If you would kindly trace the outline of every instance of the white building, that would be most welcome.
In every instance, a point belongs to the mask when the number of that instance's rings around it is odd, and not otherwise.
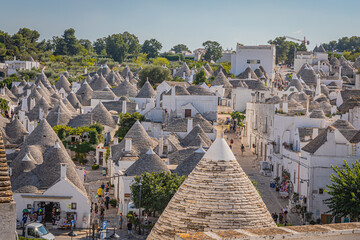
[[[233,75],[238,75],[244,71],[250,65],[252,69],[256,69],[262,66],[268,74],[271,79],[275,78],[274,77],[274,69],[276,65],[275,59],[276,55],[276,49],[275,45],[270,45],[248,46],[243,46],[237,43],[236,53],[232,54],[231,59],[231,66],[230,73],[235,74]]]
[[[7,76],[17,73],[17,70],[30,70],[34,68],[36,69],[40,68],[40,63],[35,61],[34,60],[31,56],[28,61],[24,61],[16,60],[16,57],[14,57],[14,60],[10,61],[5,61],[5,66]]]

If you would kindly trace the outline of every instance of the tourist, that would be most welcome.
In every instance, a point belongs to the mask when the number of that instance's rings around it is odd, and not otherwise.
[[[100,187],[97,191],[97,194],[100,199],[102,196],[103,188]]]
[[[245,150],[245,148],[243,144],[241,144],[241,150],[242,156]]]
[[[105,198],[105,204],[107,211],[109,208],[109,204],[110,198],[108,194]],[[108,193],[108,192],[107,191],[107,193]]]
[[[273,218],[276,224],[277,224],[278,216],[276,212],[275,212],[273,216]]]
[[[105,210],[103,206],[101,206],[100,209],[100,221],[103,222],[104,220],[104,214]]]
[[[234,140],[232,138],[230,141],[230,144],[233,144],[234,142]]]
[[[120,212],[119,221],[119,229],[122,229],[123,221],[123,217],[122,212]]]
[[[105,188],[105,185],[106,184],[102,183],[101,186],[101,187],[104,191]]]
[[[84,168],[84,183],[86,180],[86,170]]]
[[[130,237],[131,236],[132,224],[130,221],[127,223],[128,236]]]
[[[103,178],[105,178],[106,174],[106,172],[105,168],[103,168],[102,173]]]
[[[96,202],[95,204],[94,211],[95,215],[99,214],[98,213],[98,206]]]
[[[283,213],[281,209],[281,213],[279,215],[279,223],[282,224],[283,224],[283,219],[284,221],[283,217]]]
[[[229,145],[230,149],[232,149],[232,145],[231,144]]]
[[[288,212],[287,209],[284,208],[283,210],[284,214],[284,220],[287,220],[287,216]]]

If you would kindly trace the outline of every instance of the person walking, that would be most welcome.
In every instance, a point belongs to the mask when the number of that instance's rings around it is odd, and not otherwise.
[[[241,150],[242,156],[245,150],[245,148],[243,144],[241,144]]]
[[[102,173],[103,178],[105,178],[106,174],[106,170],[107,169],[103,168]]]
[[[129,238],[131,236],[132,224],[130,221],[127,223],[127,228]]]
[[[275,212],[273,216],[273,218],[276,224],[277,224],[278,220],[278,216],[276,212]]]
[[[86,170],[84,168],[84,183],[86,180]]]
[[[97,191],[97,194],[100,199],[102,196],[103,188],[100,187]]]
[[[230,141],[231,146],[234,142],[234,140],[232,138]]]
[[[105,204],[107,211],[109,208],[109,204],[110,198],[108,194],[105,198]],[[107,193],[108,193],[108,192],[107,191]]]
[[[96,202],[95,204],[94,211],[95,215],[99,214],[98,213],[98,206]]]
[[[123,221],[123,217],[122,212],[120,212],[119,219],[119,229],[121,230],[122,229]]]

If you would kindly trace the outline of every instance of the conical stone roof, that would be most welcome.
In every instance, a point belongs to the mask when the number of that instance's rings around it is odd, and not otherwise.
[[[180,176],[186,175],[187,176],[190,174],[202,158],[206,152],[205,151],[202,147],[201,145],[200,148],[195,151],[177,166],[177,167],[174,171],[174,173],[178,174]]]
[[[225,76],[227,76],[226,69],[225,71],[224,67],[220,64],[217,69],[213,72],[213,75],[216,76],[221,72],[223,72]]]
[[[44,97],[42,97],[31,110],[26,113],[26,115],[29,119],[30,121],[39,120],[40,118],[40,109],[42,109],[44,113],[44,116],[42,117],[46,117],[48,113],[51,108],[50,104],[46,101]]]
[[[116,127],[116,124],[111,114],[110,113],[100,101],[99,104],[93,109],[91,113],[93,116],[93,120],[103,125],[105,125],[111,127]]]
[[[140,90],[136,97],[137,98],[154,98],[156,97],[156,93],[151,85],[149,81],[146,81],[145,83]]]
[[[13,86],[12,86],[11,90],[12,94],[14,94],[16,96],[20,95],[19,94],[19,88],[15,85]]]
[[[122,141],[118,144],[112,146],[111,149],[113,160],[117,161],[124,154],[123,150],[125,149],[125,144],[126,140],[124,139],[131,139],[132,141],[131,153],[129,153],[133,156],[139,156],[146,153],[148,151],[149,147],[155,147],[159,144],[156,140],[151,138],[146,131],[139,121],[136,121],[127,133]]]
[[[89,106],[92,98],[93,90],[85,80],[84,82],[76,93],[77,96],[82,105],[87,106]]]
[[[209,146],[213,143],[204,131],[199,124],[196,124],[196,125],[186,136],[181,142],[184,146],[201,146],[199,145],[190,145],[190,143],[192,143],[198,135],[199,135],[206,144],[202,146],[210,147]]]
[[[167,166],[161,158],[153,151],[152,147],[150,147],[148,151],[137,160],[125,171],[125,175],[130,176],[137,176],[142,174],[146,172],[148,173],[157,172],[170,172]]]
[[[72,117],[72,116],[68,109],[62,101],[60,100],[56,106],[49,112],[46,118],[47,121],[51,126],[52,127],[56,125],[67,125],[71,119]]]
[[[214,72],[208,63],[206,63],[204,67],[210,74],[213,74]]]
[[[127,80],[125,80],[115,88],[113,90],[114,94],[119,97],[124,96],[132,97],[136,97],[138,93],[138,91],[136,87]]]
[[[24,140],[24,136],[28,134],[28,132],[18,118],[15,117],[10,123],[6,124],[5,130],[7,137],[11,139],[11,143],[16,144],[21,144]]]
[[[71,90],[71,85],[68,80],[64,75],[61,75],[59,79],[56,83],[55,85],[58,90],[60,90],[62,87],[66,92],[70,92]]]
[[[67,99],[69,102],[75,109],[82,108],[82,105],[76,95],[72,90],[67,97]]]
[[[240,73],[238,76],[238,78],[243,79],[247,79],[249,78],[249,74],[250,72],[251,79],[258,79],[258,77],[251,67],[247,67],[244,71],[245,72]],[[260,67],[259,69],[261,70]],[[263,71],[262,73],[264,73]]]
[[[100,76],[98,78],[94,78],[90,84],[90,87],[95,91],[100,91],[104,89],[105,87],[109,85],[109,84],[103,76],[101,73]]]
[[[233,229],[276,227],[276,225],[260,196],[248,177],[240,166],[228,145],[223,137],[218,137],[214,142],[194,169],[180,187],[171,200],[155,225],[147,239],[149,240],[162,239],[166,240],[174,239],[175,233],[188,233]]]
[[[7,162],[4,144],[2,136],[0,131],[0,204],[13,202],[13,194],[11,188],[11,184],[9,175],[8,171]]]
[[[217,86],[221,85],[225,88],[232,88],[232,85],[231,84],[225,75],[222,71],[220,71],[215,78],[212,83],[211,86]]]

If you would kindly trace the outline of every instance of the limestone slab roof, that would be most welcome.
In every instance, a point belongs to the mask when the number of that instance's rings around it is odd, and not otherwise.
[[[187,176],[190,174],[205,154],[205,150],[201,147],[200,148],[196,150],[189,156],[182,161],[177,167],[174,171],[174,173],[178,174],[180,176],[186,175]]]
[[[90,113],[86,113],[88,114],[80,114],[74,117],[69,121],[68,126],[72,127],[72,128],[85,126],[93,124],[92,114]]]
[[[144,128],[138,120],[130,129],[125,136],[123,140],[119,143],[111,147],[112,159],[115,161],[119,161],[121,157],[126,156],[139,156],[146,153],[148,151],[149,147],[155,147],[158,145],[158,141],[150,137]],[[132,143],[131,152],[126,154],[125,149],[125,144],[126,140],[124,139],[131,139]]]
[[[219,72],[216,76],[214,80],[212,81],[211,86],[223,86],[225,88],[232,88],[232,86],[227,78],[223,72],[224,71],[219,71]]]
[[[15,117],[10,123],[6,124],[6,125],[5,129],[4,129],[7,136],[7,139],[11,141],[10,143],[13,144],[21,144],[24,140],[24,136],[28,135],[28,132],[18,118]]]
[[[92,98],[93,90],[85,80],[84,82],[76,93],[77,96],[79,100],[83,106],[89,106]]]
[[[61,75],[59,79],[56,83],[55,85],[58,90],[60,90],[62,87],[66,92],[70,92],[71,90],[71,85],[67,78],[63,75]]]
[[[95,91],[102,91],[105,87],[109,86],[109,84],[103,76],[101,73],[98,77],[93,78],[93,79],[90,84],[89,82],[91,88]]]
[[[149,81],[146,81],[145,83],[140,90],[136,97],[137,98],[154,98],[156,97],[156,93],[151,85]]]
[[[175,88],[175,95],[179,96],[180,94],[180,96],[185,95],[190,95],[190,94],[186,88],[182,85],[176,85],[172,88]],[[171,95],[172,93],[172,89],[171,89],[166,93],[164,94],[166,95]]]
[[[258,77],[255,73],[251,67],[247,67],[244,71],[237,76],[240,79],[247,79],[249,78],[249,74],[250,72],[251,79],[258,79]]]
[[[127,176],[137,176],[142,174],[146,172],[148,173],[157,172],[170,172],[167,166],[163,160],[155,153],[154,152],[151,147],[150,148],[146,153],[142,155],[126,170],[124,174]]]
[[[119,114],[122,113],[123,108],[122,110],[123,103],[122,105],[122,100],[118,100],[120,101],[111,101],[103,102],[103,104],[108,111],[115,111],[119,113]],[[126,101],[126,112],[131,114],[132,113],[136,112],[137,104],[134,102]]]
[[[35,105],[31,110],[26,113],[26,115],[29,119],[30,121],[39,120],[40,118],[39,113],[41,108],[44,113],[44,117],[46,117],[48,113],[52,108],[52,106],[46,101],[44,97],[42,97]]]
[[[67,178],[83,193],[85,194],[85,189],[77,173],[75,165],[71,159],[62,143],[46,120],[42,120],[25,141],[24,145],[11,164],[12,168],[14,169],[13,174],[11,177],[14,192],[37,193],[46,190],[57,182],[60,177],[60,163],[66,163],[67,167],[66,174]]]
[[[137,87],[132,84],[127,80],[124,80],[123,82],[119,84],[116,88],[113,89],[114,94],[119,97],[124,96],[132,97],[136,97],[138,93],[138,91]]]
[[[192,144],[195,139],[196,141],[197,136],[201,137],[201,140],[206,144],[202,145],[205,147],[209,147],[210,146],[212,142],[210,139],[199,124],[197,124],[186,136],[185,138],[181,140],[181,142],[183,145],[184,146],[201,146],[199,145],[191,145],[191,142]]]
[[[170,132],[187,132],[187,118],[174,118],[164,129],[163,131]],[[201,114],[197,114],[193,119],[193,126],[196,126],[198,123],[204,131],[204,132],[209,133],[210,133],[213,131],[213,127],[211,123],[207,120],[202,117]]]
[[[192,85],[188,87],[187,90],[191,95],[215,95],[215,94],[211,92],[203,87],[202,87],[199,85]]]
[[[113,118],[109,111],[106,109],[102,102],[99,102],[98,104],[91,112],[93,116],[93,121],[100,123],[100,124],[108,126],[114,128],[116,127],[116,123]]]
[[[51,109],[46,117],[47,122],[53,127],[53,126],[58,125],[67,125],[71,119],[72,117],[72,115],[68,109],[62,101],[60,100],[56,106],[52,109]]]
[[[82,108],[82,105],[79,100],[75,93],[71,91],[67,97],[67,99],[69,102],[75,109]]]
[[[246,84],[249,89],[256,90],[266,91],[269,90],[264,84],[263,81],[259,80],[243,80],[243,83],[247,83]]]
[[[223,138],[217,138],[209,149],[177,191],[156,223],[147,239],[174,239],[175,233],[192,233],[206,231],[213,231],[238,228],[249,228],[256,229],[266,227],[276,227],[275,223],[260,196],[248,177],[242,169],[236,159],[226,142]]]
[[[188,147],[182,148],[170,154],[169,154],[168,158],[171,165],[178,165],[182,162],[195,151],[199,148],[198,147],[192,146],[190,147]]]

